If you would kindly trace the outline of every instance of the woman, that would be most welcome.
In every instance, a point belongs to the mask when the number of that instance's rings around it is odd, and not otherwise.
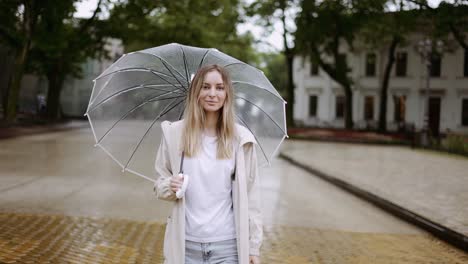
[[[165,263],[173,264],[192,263],[226,263],[255,264],[260,263],[259,253],[263,235],[261,216],[259,205],[257,160],[254,146],[256,142],[252,134],[244,127],[235,123],[234,112],[234,96],[231,82],[227,72],[221,66],[211,65],[201,68],[195,75],[190,87],[183,119],[172,123],[166,121],[162,123],[163,138],[157,154],[155,169],[158,177],[155,186],[157,197],[175,203],[170,217],[168,217],[164,242],[164,251]],[[175,193],[181,188],[184,178],[178,175],[180,164],[183,164],[183,170],[190,178],[185,194],[179,200]]]

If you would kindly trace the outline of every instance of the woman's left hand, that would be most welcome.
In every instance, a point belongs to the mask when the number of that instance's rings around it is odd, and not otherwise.
[[[255,256],[251,255],[249,258],[249,264],[260,264],[260,258],[259,256]]]

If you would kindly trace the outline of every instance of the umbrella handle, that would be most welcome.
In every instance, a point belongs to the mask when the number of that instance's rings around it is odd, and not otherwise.
[[[181,187],[176,193],[176,197],[180,199],[181,198],[183,197],[187,188],[189,180],[189,176],[188,175],[184,175],[181,173],[178,174],[180,175],[178,176],[183,177],[183,182]]]

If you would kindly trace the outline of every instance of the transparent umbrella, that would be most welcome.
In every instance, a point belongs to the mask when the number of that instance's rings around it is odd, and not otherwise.
[[[192,78],[199,68],[206,65],[217,64],[224,67],[231,76],[235,97],[236,121],[250,130],[258,142],[257,149],[260,165],[270,164],[272,158],[287,134],[285,116],[285,101],[260,70],[236,59],[217,50],[193,47],[175,43],[125,54],[96,78],[86,113],[95,139],[95,145],[104,150],[124,171],[128,171],[153,182],[154,161],[161,136],[160,123],[165,120],[175,121],[182,118],[187,93]]]

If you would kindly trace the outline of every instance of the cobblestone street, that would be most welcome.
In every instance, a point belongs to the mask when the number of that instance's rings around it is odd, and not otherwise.
[[[162,243],[164,235],[164,225],[160,223],[123,220],[46,215],[9,214],[4,212],[0,217],[0,263],[162,263]],[[363,233],[290,226],[266,226],[265,231],[265,241],[262,251],[263,263],[416,263],[467,263],[467,256],[445,244],[437,241],[427,235],[401,234]]]
[[[92,137],[88,128],[70,131],[28,136],[0,141],[0,263],[162,263],[162,247],[166,217],[169,213],[170,203],[157,200],[154,196],[149,182],[132,175],[122,174],[117,166],[99,150],[92,148]],[[264,227],[264,241],[261,251],[263,263],[467,263],[467,254],[359,199],[278,158],[270,168],[261,168],[261,190]]]

